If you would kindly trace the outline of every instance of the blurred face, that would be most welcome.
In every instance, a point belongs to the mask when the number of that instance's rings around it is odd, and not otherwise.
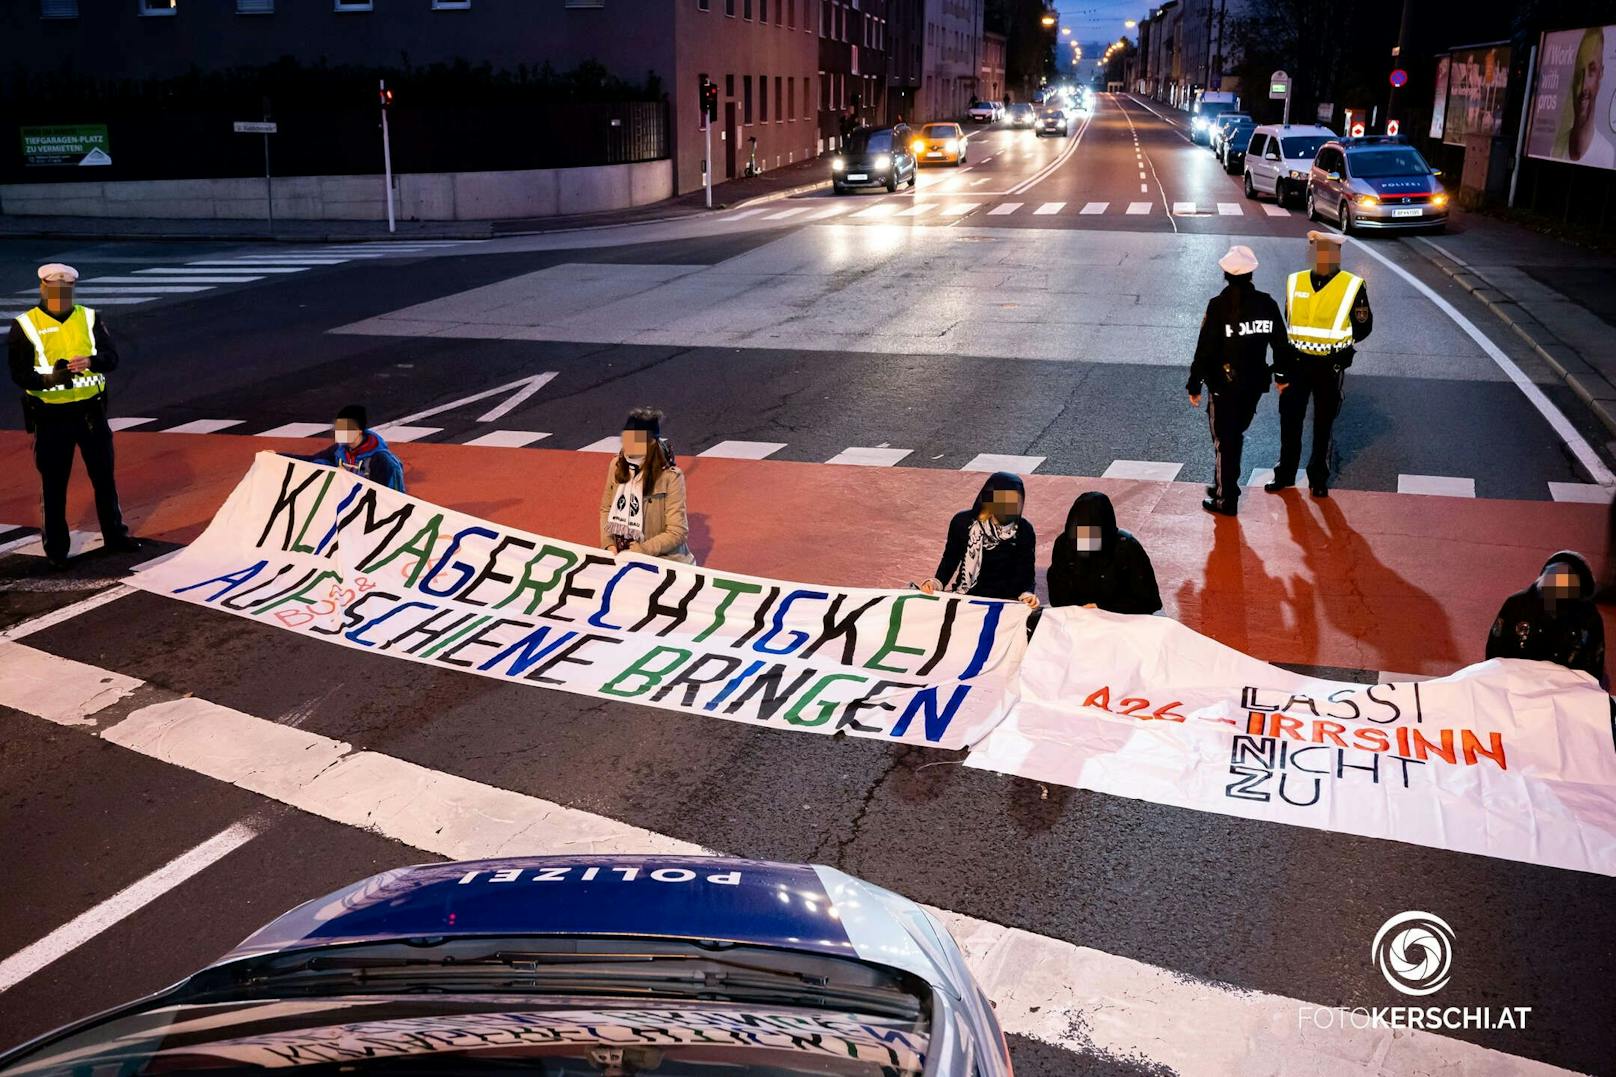
[[[351,446],[358,444],[362,436],[362,431],[358,424],[350,419],[337,419],[334,424],[334,439],[338,445]]]
[[[1080,552],[1096,552],[1100,550],[1102,545],[1102,530],[1100,526],[1091,524],[1077,524],[1070,529],[1071,538],[1076,550]]]
[[[639,430],[624,430],[621,436],[622,440],[621,451],[623,456],[630,464],[643,465],[649,450],[651,436],[647,431]]]
[[[47,281],[39,284],[43,308],[53,312],[70,311],[75,304],[74,299],[74,283],[62,281]]]
[[[1312,245],[1312,250],[1314,269],[1318,274],[1327,276],[1332,275],[1340,269],[1341,259],[1340,246],[1327,241],[1315,241]]]
[[[1538,588],[1545,597],[1555,600],[1576,598],[1580,596],[1580,586],[1576,574],[1567,566],[1556,564],[1549,566],[1538,579]]]
[[[989,515],[999,523],[1009,523],[1017,519],[1021,512],[1021,495],[1014,490],[997,490],[992,492],[990,501],[984,506]]]
[[[1574,122],[1579,128],[1592,124],[1598,92],[1602,78],[1603,59],[1599,49],[1585,48],[1579,51],[1577,67],[1574,74]]]

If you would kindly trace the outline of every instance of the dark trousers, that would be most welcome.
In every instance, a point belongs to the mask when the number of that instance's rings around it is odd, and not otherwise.
[[[1294,483],[1300,460],[1302,435],[1309,399],[1314,403],[1313,439],[1306,471],[1311,485],[1326,486],[1329,475],[1329,456],[1332,429],[1344,396],[1344,371],[1337,371],[1327,359],[1303,359],[1290,377],[1288,386],[1279,394],[1278,408],[1280,419],[1281,443],[1280,459],[1275,469],[1275,480],[1284,483]]]
[[[41,404],[33,407],[34,459],[42,481],[43,545],[46,556],[57,559],[65,558],[69,551],[70,536],[66,516],[66,497],[76,447],[82,457],[94,491],[101,532],[109,545],[128,539],[115,487],[113,438],[102,403],[97,401],[69,404]]]
[[[1214,452],[1214,468],[1215,500],[1226,506],[1233,506],[1238,500],[1240,489],[1241,463],[1244,435],[1253,420],[1260,394],[1237,390],[1210,393],[1207,411]]]

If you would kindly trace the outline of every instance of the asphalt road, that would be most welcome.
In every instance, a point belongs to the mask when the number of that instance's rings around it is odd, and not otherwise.
[[[469,244],[288,248],[182,243],[0,243],[0,273],[25,288],[38,261],[70,261],[86,279],[224,277],[203,291],[112,292],[104,311],[127,356],[113,386],[113,413],[141,432],[183,427],[252,435],[303,423],[312,434],[350,400],[415,430],[398,441],[477,441],[579,450],[613,434],[627,405],[660,405],[679,452],[728,451],[823,463],[856,446],[904,449],[901,467],[961,469],[988,453],[1038,458],[1037,473],[1100,475],[1122,463],[1179,464],[1179,481],[1211,479],[1205,420],[1183,398],[1184,369],[1221,252],[1237,237],[1257,249],[1267,289],[1304,260],[1304,219],[1246,202],[1209,153],[1141,104],[1110,98],[1066,140],[1001,129],[973,132],[968,167],[925,170],[912,193],[794,198],[693,221]],[[1616,978],[1612,879],[1193,812],[964,769],[950,753],[775,732],[510,686],[342,650],[138,593],[27,636],[26,646],[140,681],[116,716],[144,702],[196,697],[302,731],[728,853],[832,864],[931,904],[1208,982],[1335,1006],[1402,1002],[1363,957],[1380,923],[1402,909],[1429,908],[1453,917],[1464,951],[1444,1004],[1535,1007],[1527,1030],[1453,1033],[1458,1039],[1578,1071],[1611,1071],[1616,1042],[1609,986]],[[245,822],[255,838],[0,994],[0,1040],[15,1040],[172,980],[212,958],[281,910],[374,870],[438,856],[434,849],[298,810],[224,780],[156,761],[63,725],[0,707],[0,831],[8,911],[0,926],[0,960],[226,828]],[[1396,491],[1409,475],[1473,479],[1476,497],[1543,501],[1591,479],[1547,421],[1433,297],[1447,301],[1535,380],[1609,463],[1595,424],[1482,309],[1394,239],[1347,257],[1369,282],[1380,327],[1361,352],[1335,439],[1340,488]],[[1097,1034],[1056,1046],[1019,1036],[1012,1041],[1021,1073],[1162,1073],[1150,1058],[1111,1051]],[[0,558],[0,622],[11,624],[84,597],[98,580],[42,581],[33,558]],[[1278,448],[1271,405],[1254,425],[1245,470],[1270,466]],[[536,375],[555,375],[495,420],[480,418]]]

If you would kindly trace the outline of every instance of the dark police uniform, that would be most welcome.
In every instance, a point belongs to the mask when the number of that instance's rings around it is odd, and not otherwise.
[[[1275,363],[1275,382],[1285,386],[1278,403],[1281,425],[1281,452],[1273,481],[1266,487],[1271,492],[1294,484],[1300,460],[1302,433],[1309,399],[1314,403],[1314,432],[1307,473],[1314,494],[1325,495],[1329,476],[1329,452],[1333,427],[1344,397],[1344,373],[1354,360],[1355,346],[1373,332],[1373,318],[1364,280],[1340,270],[1326,278],[1307,270],[1290,275],[1287,282],[1287,317],[1290,345],[1284,361]]]
[[[12,379],[23,391],[24,427],[34,435],[34,461],[42,479],[43,548],[53,568],[62,566],[69,552],[70,536],[66,516],[66,498],[75,447],[81,455],[94,490],[98,516],[106,547],[115,550],[139,549],[123,521],[115,484],[112,432],[107,421],[106,375],[118,367],[118,353],[106,329],[93,310],[79,305],[60,317],[38,306],[16,317],[8,339],[8,364]],[[75,374],[67,369],[66,361],[75,355],[89,355],[89,370]]]
[[[1243,439],[1260,399],[1268,390],[1271,375],[1266,355],[1271,348],[1277,364],[1288,349],[1285,326],[1275,299],[1256,288],[1249,274],[1237,278],[1208,302],[1185,390],[1192,396],[1200,394],[1203,382],[1210,392],[1207,410],[1214,451],[1214,481],[1207,509],[1233,515],[1239,496]]]

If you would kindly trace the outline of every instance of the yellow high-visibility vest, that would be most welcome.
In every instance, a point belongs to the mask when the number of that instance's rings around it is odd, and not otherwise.
[[[1340,270],[1316,293],[1313,288],[1309,271],[1301,271],[1288,276],[1286,311],[1289,341],[1297,349],[1306,355],[1325,356],[1352,346],[1351,311],[1363,283],[1362,278]]]
[[[37,306],[17,316],[17,322],[35,349],[35,370],[42,375],[50,374],[59,360],[69,360],[76,356],[94,356],[96,352],[94,337],[95,312],[90,308],[78,305],[61,323]],[[92,399],[105,390],[106,380],[103,374],[87,370],[74,375],[71,384],[29,391],[29,395],[48,404],[69,403]]]

